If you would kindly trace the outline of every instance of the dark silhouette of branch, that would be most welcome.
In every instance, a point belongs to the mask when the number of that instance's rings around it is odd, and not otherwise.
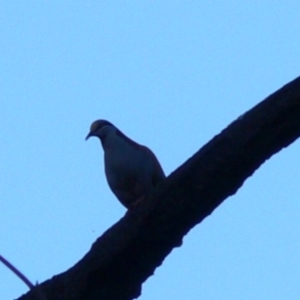
[[[104,233],[92,246],[91,250],[77,263],[71,268],[65,272],[56,276],[40,285],[48,300],[66,299],[71,300],[90,300],[94,299],[109,300],[123,300],[134,299],[140,295],[142,284],[164,260],[174,247],[179,247],[185,234],[208,215],[229,196],[234,194],[251,175],[268,159],[273,155],[296,140],[300,135],[300,76],[273,94],[236,120],[203,147],[192,157],[174,172],[151,194],[139,205],[126,213],[123,218]],[[18,299],[26,300],[34,299],[34,293],[30,292]]]

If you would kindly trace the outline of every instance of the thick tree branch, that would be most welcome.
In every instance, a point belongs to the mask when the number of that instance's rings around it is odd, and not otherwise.
[[[93,245],[90,251],[74,266],[67,271],[39,285],[49,300],[67,299],[72,300],[90,300],[94,299],[111,300],[126,300],[140,296],[142,283],[146,280],[163,261],[173,248],[181,245],[182,239],[187,232],[211,213],[225,199],[236,192],[248,177],[252,175],[257,168],[273,155],[296,140],[300,135],[300,76],[266,99],[232,123],[173,173],[141,204],[128,212],[122,219],[103,234]],[[26,300],[34,299],[34,293],[30,292],[18,299]]]

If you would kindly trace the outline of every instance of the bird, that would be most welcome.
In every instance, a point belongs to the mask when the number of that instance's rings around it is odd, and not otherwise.
[[[110,122],[105,120],[96,120],[91,124],[89,133],[86,137],[86,141],[91,137],[99,137],[104,153],[104,164],[106,179],[111,190],[119,201],[128,209],[134,207],[137,203],[141,202],[150,191],[166,178],[165,174],[158,160],[153,152],[149,148],[134,141],[128,137]]]

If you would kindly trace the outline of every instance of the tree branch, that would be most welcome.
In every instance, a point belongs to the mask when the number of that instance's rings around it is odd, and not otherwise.
[[[48,300],[66,299],[71,300],[91,300],[95,299],[108,300],[128,300],[140,296],[142,284],[163,261],[173,248],[181,245],[183,237],[192,228],[206,217],[229,196],[234,194],[251,175],[271,156],[290,144],[300,136],[300,76],[273,94],[233,122],[167,178],[161,185],[138,206],[127,212],[123,218],[108,230],[93,244],[91,249],[80,261],[67,271],[39,285]],[[29,292],[18,299],[23,300],[35,299],[33,293]]]

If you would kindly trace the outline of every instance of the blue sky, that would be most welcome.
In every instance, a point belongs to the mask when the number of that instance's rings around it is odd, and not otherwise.
[[[168,175],[232,121],[270,94],[299,75],[300,1],[266,1],[16,1],[1,1],[0,6],[0,125],[1,129],[0,184],[1,218],[0,222],[1,254],[11,261],[33,281],[41,282],[70,268],[87,252],[97,237],[124,215],[125,211],[108,188],[103,170],[103,152],[97,139],[84,141],[91,122],[98,118],[108,119],[134,140],[151,147]],[[144,284],[141,299],[208,300],[231,299],[299,299],[300,255],[299,153],[300,146],[298,141],[268,161],[248,180],[237,194],[229,198],[209,217],[186,236],[182,247],[173,251],[151,278]],[[13,299],[26,292],[28,288],[0,264],[0,299]]]

